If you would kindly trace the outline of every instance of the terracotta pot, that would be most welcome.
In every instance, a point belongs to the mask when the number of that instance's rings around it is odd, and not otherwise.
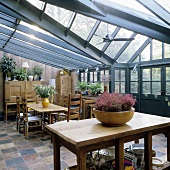
[[[42,101],[42,106],[45,108],[47,108],[49,104],[50,103],[48,98],[43,98]]]
[[[102,123],[102,125],[109,126],[119,126],[123,125],[132,119],[132,118],[134,114],[134,108],[132,108],[132,109],[128,111],[116,112],[106,112],[97,110],[93,110],[93,112],[95,116],[96,119]]]

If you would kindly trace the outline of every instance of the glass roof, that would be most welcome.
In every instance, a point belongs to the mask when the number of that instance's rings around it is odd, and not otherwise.
[[[156,2],[166,10],[168,10],[166,11],[170,13],[170,1],[168,0],[155,0]]]
[[[107,43],[101,43],[103,42],[103,38],[108,34],[110,34],[110,35],[115,31],[116,27],[116,26],[103,22],[101,22],[98,28],[92,38],[90,42],[90,43],[100,50],[102,50],[103,46]]]
[[[147,38],[148,37],[138,34],[139,35],[135,36],[135,40],[132,41],[129,45],[120,56],[117,60],[117,62],[123,63],[127,63],[127,62],[135,53],[141,46],[145,41]]]
[[[127,41],[112,41],[112,42],[109,46],[105,52],[105,53],[111,57],[112,58],[114,58],[116,55],[126,42]],[[123,28],[122,27],[118,33],[115,38],[130,38],[130,36],[131,36],[133,32],[125,29]]]
[[[65,26],[66,27],[67,27],[70,20],[72,16],[73,12],[70,11],[62,8],[60,8],[56,6],[49,4],[46,5],[45,13],[50,16],[50,17],[54,19],[58,22]]]
[[[83,38],[84,40],[87,39],[88,36],[90,32],[94,26],[94,25],[96,21],[96,19],[90,18],[86,16],[80,15],[82,14],[77,14],[72,26],[71,27],[71,31],[72,31],[76,34]]]

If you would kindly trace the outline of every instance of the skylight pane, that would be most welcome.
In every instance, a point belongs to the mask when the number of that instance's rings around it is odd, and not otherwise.
[[[71,31],[75,32],[74,33],[78,35],[85,40],[86,40],[90,32],[95,24],[96,20],[92,18],[87,17],[79,14],[77,14],[75,19],[71,28]]]
[[[92,38],[90,42],[90,43],[100,50],[102,49],[105,44],[106,43],[101,43],[103,42],[103,38],[108,34],[110,35],[115,31],[116,27],[116,26],[108,24],[109,23],[101,22],[98,28]]]
[[[134,38],[136,39],[132,41],[129,45],[120,56],[117,61],[120,63],[126,63],[135,53],[141,46],[145,41],[146,41],[147,37],[139,34]]]
[[[67,27],[68,24],[70,20],[73,13],[73,12],[70,11],[62,8],[60,8],[56,6],[49,4],[47,4],[45,11],[45,13],[55,20],[60,23],[66,27]]]
[[[170,1],[168,0],[155,0],[156,2],[166,10],[169,12],[170,12]]]
[[[41,10],[43,9],[44,2],[37,0],[27,0],[27,1],[36,7]]]
[[[114,58],[116,55],[126,42],[127,41],[112,41],[112,42],[109,46],[105,52],[108,56],[109,55],[111,58]],[[130,38],[130,36],[131,36],[133,32],[125,29],[121,28],[119,32],[118,33],[115,38]]]

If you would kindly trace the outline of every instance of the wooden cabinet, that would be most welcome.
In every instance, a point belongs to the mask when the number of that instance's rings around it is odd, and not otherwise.
[[[24,95],[26,90],[34,90],[34,86],[37,84],[41,84],[41,82],[39,81],[5,81],[4,84],[4,121],[8,121],[7,120],[8,113],[14,113],[15,115],[16,111],[16,96],[20,96]]]
[[[57,104],[61,105],[61,96],[64,95],[69,95],[67,94],[71,93],[71,76],[67,75],[59,75],[61,76],[57,76],[56,83],[56,89],[58,93],[56,98]]]

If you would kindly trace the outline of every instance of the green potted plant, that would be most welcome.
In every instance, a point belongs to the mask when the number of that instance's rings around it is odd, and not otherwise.
[[[27,76],[29,81],[33,81],[33,71],[29,69],[27,71]]]
[[[101,93],[102,91],[102,87],[100,82],[95,82],[97,83],[90,83],[88,84],[88,88],[90,91],[91,95],[97,95]]]
[[[16,63],[13,58],[10,58],[6,56],[3,56],[0,63],[0,71],[2,71],[6,77],[7,80],[11,80],[11,75],[16,67]]]
[[[77,86],[78,91],[83,92],[81,93],[86,93],[87,88],[88,86],[87,82],[84,81],[80,82],[82,81],[78,81]]]
[[[16,79],[22,81],[27,80],[27,72],[25,68],[17,68],[14,70],[14,74],[16,77]]]
[[[39,77],[39,80],[43,79],[42,78],[42,76],[44,69],[38,65],[36,65],[33,69],[33,73],[34,79],[35,81],[36,77]]]

